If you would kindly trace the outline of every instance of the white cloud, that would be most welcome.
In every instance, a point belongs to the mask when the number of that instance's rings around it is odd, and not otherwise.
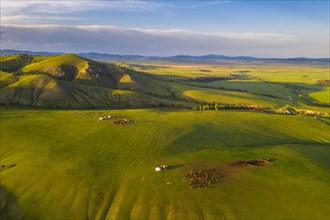
[[[129,0],[117,0],[113,1],[109,0],[70,0],[72,1],[64,0],[32,0],[28,1],[24,0],[2,0],[1,6],[3,11],[9,13],[13,12],[38,13],[56,14],[61,13],[69,13],[81,11],[85,11],[101,9],[111,9],[141,11],[155,10],[163,7],[167,7],[171,5],[167,3],[158,1]]]
[[[54,23],[56,24],[59,19],[63,22],[74,21],[86,21],[91,19],[79,17],[61,16],[47,16],[47,18],[43,17],[45,16],[35,15],[13,15],[11,16],[2,16],[1,19],[1,23],[4,24],[14,24],[25,25],[29,25],[32,23],[37,25],[40,24]]]
[[[1,24],[30,24],[65,23],[66,21],[81,20],[86,20],[86,18],[79,17],[76,13],[82,12],[86,15],[100,11],[109,11],[113,10],[122,11],[140,12],[147,11],[154,11],[163,8],[169,8],[174,6],[170,3],[158,1],[130,0],[70,0],[72,1],[64,0],[1,0]]]
[[[229,3],[229,1],[222,0],[206,1],[192,1],[188,0],[182,1],[162,1],[158,0],[154,1],[150,0],[1,0],[1,19],[2,24],[38,24],[45,23],[62,24],[69,20],[79,20],[83,19],[76,14],[82,13],[86,13],[83,15],[88,17],[89,12],[91,14],[100,12],[123,11],[134,12],[157,11],[161,10],[166,11],[185,9],[191,9],[221,4]]]
[[[48,29],[48,30],[61,28],[66,29],[78,29],[90,32],[123,32],[121,33],[130,32],[143,33],[158,36],[169,36],[186,37],[188,36],[193,37],[193,36],[221,38],[233,39],[248,40],[260,41],[265,41],[269,43],[284,42],[282,41],[291,42],[297,40],[298,38],[297,36],[288,34],[272,33],[241,32],[239,33],[217,32],[204,32],[194,31],[182,29],[153,29],[131,28],[125,28],[114,26],[93,25],[83,26],[74,26],[58,25],[50,24],[48,25],[3,25],[3,27],[27,28],[32,29]]]
[[[4,12],[25,12],[50,13],[68,13],[80,11],[84,11],[100,9],[111,9],[129,11],[151,11],[160,9],[164,8],[179,9],[183,9],[196,8],[214,5],[230,3],[232,1],[222,0],[210,0],[206,1],[202,0],[186,0],[181,2],[179,1],[164,1],[156,0],[158,1],[146,0],[1,0],[1,7]]]
[[[193,31],[176,29],[162,30],[153,29],[125,28],[110,26],[76,26],[54,25],[3,25],[2,28],[1,40],[2,48],[39,51],[44,50],[58,52],[89,52],[91,51],[104,53],[154,55],[164,56],[182,54],[200,55],[205,54],[246,55],[265,57],[290,57],[295,56],[328,57],[330,52],[326,49],[329,45],[328,42],[315,42],[305,41],[293,35],[274,33],[210,33],[205,33]]]
[[[189,2],[189,3],[182,6],[177,7],[180,8],[184,8],[191,9],[203,7],[215,5],[231,3],[231,1],[223,0],[216,0],[200,1],[191,1],[187,0],[185,1],[181,1],[185,3]]]

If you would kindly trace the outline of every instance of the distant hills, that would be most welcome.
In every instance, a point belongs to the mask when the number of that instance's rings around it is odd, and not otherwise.
[[[211,54],[202,56],[180,55],[163,57],[159,56],[152,56],[130,55],[121,55],[100,53],[92,52],[87,53],[77,53],[76,55],[86,58],[90,59],[105,60],[131,61],[138,60],[157,60],[180,61],[203,61],[226,60],[231,60],[236,61],[234,60],[257,61],[271,61],[294,62],[310,62],[308,61],[317,62],[330,62],[330,58],[307,58],[303,57],[285,58],[260,58],[249,56],[231,56]],[[52,56],[64,54],[59,52],[35,52],[31,51],[11,50],[0,50],[1,56],[5,55],[26,54],[31,55],[48,56]]]
[[[29,55],[42,56],[51,56],[64,54],[65,53],[55,52],[35,52],[31,51],[17,50],[0,50],[0,54],[1,56],[8,55],[25,54]]]

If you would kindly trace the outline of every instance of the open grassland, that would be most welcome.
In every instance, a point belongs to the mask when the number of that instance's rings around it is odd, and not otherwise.
[[[240,65],[238,63],[234,65],[202,65],[204,64],[196,65],[187,64],[177,65],[173,64],[163,65],[159,64],[151,65],[137,65],[131,64],[130,66],[134,67],[137,70],[163,75],[182,76],[186,77],[209,76],[213,76],[226,75],[236,73],[246,73],[253,76],[258,77],[264,80],[268,80],[274,82],[292,82],[313,84],[319,79],[328,79],[329,69],[327,65],[323,66],[299,66],[289,65],[285,66],[281,65],[264,64],[254,65]]]
[[[319,102],[329,103],[330,101],[330,87],[328,87],[322,90],[322,91],[310,93],[310,96],[316,100],[321,101]]]
[[[330,126],[329,119],[299,115],[268,114],[236,110],[206,111],[187,110],[195,106],[207,105],[268,107],[273,110],[289,110],[322,113],[329,113],[329,67],[319,65],[277,65],[273,63],[257,62],[240,64],[235,61],[223,65],[199,64],[172,64],[168,62],[155,62],[150,65],[100,63],[73,55],[68,54],[54,57],[19,55],[1,57],[0,86],[1,90],[0,103],[7,105],[41,106],[47,108],[126,108],[176,106],[171,109],[162,108],[131,110],[52,110],[1,106],[0,140],[1,218],[8,219],[180,219],[325,219],[329,217]],[[184,174],[189,170],[214,169],[220,172],[221,182],[207,189],[190,189]],[[268,159],[273,166],[259,168],[229,165],[232,161]],[[155,173],[155,167],[162,164],[170,165],[170,170]],[[116,116],[117,119],[97,120],[106,115]],[[127,125],[114,124],[119,119],[126,120]]]
[[[126,67],[139,71],[149,73],[153,81],[158,80],[158,85],[162,85],[161,88],[169,88],[175,97],[184,98],[190,101],[200,103],[209,102],[258,105],[275,107],[275,108],[289,105],[297,108],[327,113],[330,102],[329,97],[328,87],[317,85],[318,80],[325,81],[329,80],[329,69],[326,65],[322,66],[313,66],[277,65],[269,63],[245,65],[231,65],[185,64],[170,64],[155,63],[152,65],[141,65],[131,64]],[[169,81],[169,84],[164,83]]]
[[[211,89],[202,89],[198,89],[190,90],[186,90],[183,92],[183,96],[191,99],[199,101],[201,103],[205,102],[212,103],[214,102],[219,103],[233,103],[248,104],[252,104],[264,106],[275,106],[277,103],[272,99],[268,97],[262,97],[258,95],[255,95],[247,93],[232,91],[217,90]]]
[[[58,219],[329,219],[329,174],[330,168],[329,159],[329,121],[325,119],[316,119],[312,117],[274,115],[250,112],[212,111],[197,112],[186,110],[157,109],[80,111],[72,110],[43,110],[9,107],[1,107],[1,158],[1,218],[18,219]],[[206,189],[190,189],[184,177],[186,170],[217,168],[223,172],[224,177],[219,185]],[[272,161],[273,166],[261,168],[243,167],[231,167],[227,163],[238,160],[248,160],[267,158]],[[100,115],[111,115],[134,120],[135,124],[117,125],[111,120],[97,121]],[[160,164],[168,164],[174,168],[156,173],[153,168]]]
[[[237,104],[255,105],[274,108],[281,108],[288,105],[299,109],[325,113],[329,113],[329,67],[324,64],[314,65],[310,63],[301,66],[291,65],[281,65],[274,63],[257,62],[247,63],[243,61],[237,61],[227,64],[216,64],[202,63],[192,64],[161,62],[150,65],[115,63],[101,63],[70,54],[66,54],[58,56],[46,57],[23,55],[3,56],[0,60],[0,85],[1,89],[0,104],[13,105],[39,106],[51,108],[89,108],[112,107],[149,107],[172,106],[188,108],[206,103]]]
[[[174,65],[163,66],[159,65],[149,65],[145,67],[142,65],[137,66],[132,64],[131,66],[138,70],[157,74],[162,75],[168,75],[189,77],[206,76],[218,76],[231,74],[238,73],[245,73],[255,77],[258,77],[266,81],[279,82],[292,82],[313,84],[320,79],[328,79],[328,66],[292,66],[294,65],[283,66],[267,64],[261,65],[248,65],[244,66],[236,65],[222,65],[224,66],[216,65],[212,66],[206,65],[200,65],[190,66],[189,64],[180,66]]]

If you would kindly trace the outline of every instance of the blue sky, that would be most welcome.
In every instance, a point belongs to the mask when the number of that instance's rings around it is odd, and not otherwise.
[[[102,0],[49,1],[43,0],[1,0],[1,49],[18,49],[40,51],[87,52],[91,51],[104,53],[154,55],[163,56],[182,54],[200,55],[205,54],[222,54],[235,56],[246,55],[261,57],[294,57],[298,56],[313,57],[329,57],[329,1],[300,1],[296,0],[288,1],[242,1],[218,1],[214,0],[206,1],[172,1],[130,0],[112,1]]]

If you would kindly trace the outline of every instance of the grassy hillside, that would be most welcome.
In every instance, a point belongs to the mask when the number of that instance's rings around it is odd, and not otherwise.
[[[94,61],[83,58],[75,55],[69,54],[57,56],[39,62],[24,66],[21,71],[25,74],[49,74],[63,80],[67,81],[71,81],[79,83],[83,83],[93,85],[107,86],[108,87],[114,86],[114,81],[108,73],[106,67],[103,65]]]
[[[121,63],[116,64],[110,63],[101,63],[70,54],[58,55],[60,56],[45,57],[18,55],[1,57],[1,62],[14,63],[16,70],[12,72],[3,70],[0,76],[1,96],[0,103],[6,105],[10,104],[36,106],[66,108],[80,108],[162,106],[176,106],[190,108],[195,105],[215,102],[225,104],[245,104],[279,108],[289,105],[296,108],[326,113],[330,104],[327,94],[327,87],[319,85],[320,81],[327,82],[328,73],[327,68],[320,66],[271,66],[267,64],[254,66],[243,65],[231,66],[214,66],[200,64],[196,65],[169,65],[165,66],[157,65],[129,65]]]
[[[13,72],[18,70],[28,64],[41,61],[48,58],[47,57],[35,56],[34,56],[23,54],[17,54],[19,55],[4,56],[0,56],[0,70],[8,72]]]
[[[2,89],[0,97],[0,102],[6,105],[17,105],[40,106],[54,108],[66,108],[107,107],[122,107],[165,106],[169,106],[173,105],[178,106],[189,106],[192,105],[183,101],[166,98],[159,98],[151,96],[147,94],[133,91],[122,90],[76,84],[63,81],[56,80],[46,75],[32,75],[30,76],[21,76],[19,81],[12,84]]]
[[[40,110],[2,107],[0,128],[1,158],[1,217],[17,219],[23,216],[27,219],[214,219],[327,219],[329,215],[329,153],[329,121],[311,117],[274,115],[246,112],[224,112],[208,111],[202,112],[159,109],[147,110],[98,110],[94,111],[58,110]],[[223,176],[222,180],[219,184],[207,189],[190,189],[184,176],[187,171],[214,168],[220,170]],[[227,164],[233,161],[269,158],[274,166],[260,168],[233,166]],[[98,121],[99,116],[110,115],[134,120],[135,124],[117,125],[113,123],[116,119]],[[153,168],[160,164],[169,164],[173,169],[156,173]]]
[[[7,86],[17,81],[17,77],[15,75],[5,72],[4,72],[0,70],[0,88]]]
[[[21,68],[11,73],[1,71],[1,103],[8,105],[12,104],[21,105],[68,108],[119,107],[163,106],[193,106],[184,100],[178,99],[174,99],[167,91],[157,86],[157,83],[149,83],[147,78],[139,77],[137,72],[112,64],[106,65],[70,54],[46,58],[38,62],[28,63],[20,62]],[[12,56],[2,60],[13,59],[17,56]],[[35,59],[32,55],[28,57]]]

